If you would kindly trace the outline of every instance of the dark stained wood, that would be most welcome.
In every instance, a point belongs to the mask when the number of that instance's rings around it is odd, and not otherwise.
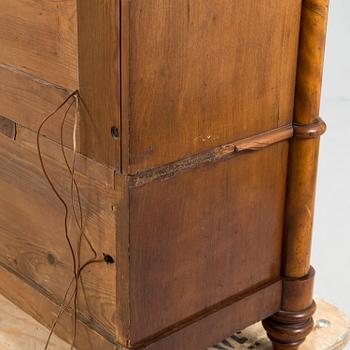
[[[112,138],[111,131],[112,127],[118,128],[120,133],[120,53],[119,0],[77,0],[78,20],[79,66],[79,90],[83,103],[81,107],[81,152],[91,158],[99,162],[118,169],[120,165],[120,138],[116,140]]]
[[[135,0],[126,2],[122,16],[128,28],[123,28],[123,50],[130,50],[126,55],[129,59],[125,76],[128,81],[123,83],[127,115],[123,116],[125,126],[129,120],[130,174],[165,164],[209,149],[290,123],[292,119],[297,49],[301,6],[301,0],[292,1],[250,0],[241,1],[221,0],[207,1],[185,0]]]
[[[61,104],[63,100],[69,96],[72,91],[57,86],[39,79],[34,78],[30,75],[8,65],[0,64],[0,114],[11,120],[36,132],[40,124],[45,117],[51,113]],[[43,129],[43,134],[59,143],[60,137],[60,126],[66,107],[55,116]],[[67,145],[71,145],[74,114],[74,107],[69,114],[64,131],[65,137],[63,142]]]
[[[130,277],[132,341],[137,342],[144,338],[205,309],[233,295],[280,276],[284,204],[284,191],[286,179],[288,142],[285,141],[254,153],[248,153],[223,162],[218,162],[206,167],[194,169],[164,181],[154,181],[144,186],[130,189]]]
[[[1,191],[0,212],[6,214],[0,216],[0,239],[2,248],[0,252],[0,261],[20,274],[32,280],[56,299],[61,300],[73,276],[72,258],[64,234],[64,211],[49,187],[41,171],[35,144],[35,134],[27,129],[19,128],[17,133],[16,142],[0,134],[0,185]],[[77,165],[77,181],[80,187],[86,232],[92,241],[100,259],[106,253],[116,258],[116,244],[115,240],[117,211],[112,211],[118,201],[118,191],[114,191],[114,172],[94,163],[90,160],[79,157]],[[115,282],[116,265],[103,264],[89,266],[82,274],[84,289],[80,288],[80,312],[86,317],[90,318],[111,334],[115,333],[116,280]],[[70,177],[65,167],[57,144],[43,138],[42,142],[45,161],[49,172],[63,196],[70,204]],[[71,236],[75,246],[79,231],[71,218]],[[84,242],[83,247],[83,262],[93,256]]]
[[[5,64],[14,67],[43,80],[75,91],[78,86],[77,38],[76,0],[55,1],[41,0],[1,0],[0,5],[0,64]]]

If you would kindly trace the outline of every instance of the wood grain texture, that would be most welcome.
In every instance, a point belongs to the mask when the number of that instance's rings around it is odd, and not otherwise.
[[[254,286],[279,277],[281,256],[284,207],[284,191],[286,179],[288,142],[284,141],[255,153],[247,153],[223,162],[219,162],[203,168],[194,169],[164,181],[159,180],[130,190],[130,286],[132,338],[134,342],[179,322],[225,299]]]
[[[44,118],[55,110],[69,95],[71,91],[41,80],[8,65],[0,64],[0,114],[22,126],[23,126],[36,132]],[[53,140],[59,142],[60,138],[60,125],[66,109],[62,109],[43,129],[43,134]],[[71,145],[72,141],[72,134],[74,115],[74,107],[67,118],[64,133],[67,137],[64,138],[65,145]]]
[[[130,317],[130,240],[130,210],[129,197],[128,180],[127,176],[123,176],[117,175],[115,178],[115,187],[120,193],[118,205],[118,217],[120,218],[117,223],[118,224],[117,233],[117,244],[116,248],[117,254],[116,294],[116,335],[118,343],[126,347],[130,347],[130,328],[131,324]]]
[[[251,0],[243,1],[219,0],[204,2],[193,0],[139,0],[129,1],[125,0],[123,10],[123,20],[122,46],[126,63],[122,68],[129,70],[124,74],[123,91],[125,109],[123,126],[130,125],[129,150],[124,157],[130,153],[130,166],[128,171],[132,174],[186,157],[208,149],[284,125],[292,121],[295,75],[301,5],[301,0],[291,1],[287,0],[277,1],[265,0],[256,2]],[[250,22],[254,17],[254,25]]]
[[[22,275],[38,284],[57,300],[61,300],[72,278],[73,265],[68,245],[64,237],[64,213],[63,208],[48,186],[40,167],[35,142],[35,133],[20,127],[17,133],[16,142],[0,134],[0,186],[2,194],[0,200],[0,211],[7,214],[0,217],[0,240],[3,248],[0,253],[0,261]],[[118,213],[115,209],[119,194],[114,188],[114,172],[80,156],[77,165],[77,181],[80,188],[86,233],[91,239],[100,258],[104,252],[116,258],[116,222]],[[115,310],[116,298],[116,266],[103,263],[89,266],[83,273],[82,277],[84,284],[79,297],[81,314],[103,329],[114,335],[116,318]],[[70,203],[70,191],[71,181],[60,154],[58,145],[42,137],[42,148],[48,171],[65,199]],[[79,232],[71,216],[69,218],[70,233],[75,247]],[[84,262],[93,256],[84,242],[82,250]]]
[[[300,40],[298,62],[295,102],[294,122],[302,124],[309,124],[315,121],[319,116],[321,93],[325,48],[329,5],[329,0],[303,0]]]
[[[76,0],[55,1],[45,0],[0,0],[0,63],[15,67],[41,79],[72,90],[76,90],[78,86],[77,43]]]
[[[33,288],[14,273],[4,268],[0,264],[0,280],[6,282],[0,284],[0,292],[15,304],[19,305],[25,312],[29,314],[47,327],[51,327],[60,308],[57,303],[44,294]],[[86,324],[78,320],[77,345],[77,349],[88,350],[116,350],[116,347]],[[72,338],[72,318],[69,314],[65,313],[59,323],[56,329],[56,334],[69,343]],[[31,350],[27,341],[26,348],[22,349],[10,349],[13,350]],[[46,341],[49,331],[46,329],[44,341]],[[32,350],[42,350],[44,347],[37,347]],[[12,329],[18,325],[18,323],[12,323]],[[3,311],[0,315],[4,316]],[[12,293],[15,289],[16,293]]]
[[[6,349],[21,350],[42,350],[46,339],[48,330],[37,322],[30,316],[0,295],[0,312],[2,316],[0,319],[0,346]],[[349,319],[341,310],[321,299],[317,299],[317,311],[315,315],[315,327],[303,346],[302,350],[338,350],[345,349],[350,339],[350,323]],[[271,350],[271,341],[266,337],[266,333],[259,322],[243,330],[238,331],[234,334],[218,343],[207,348],[207,350],[216,350],[220,349],[235,350],[247,350],[253,347],[257,347],[262,350]],[[49,350],[70,350],[69,344],[54,336]],[[210,328],[217,329],[220,322],[220,318],[218,323]],[[117,347],[112,350],[124,350],[127,348]],[[105,344],[105,349],[111,350]],[[85,350],[90,349],[85,345]]]
[[[7,118],[0,116],[0,133],[12,139],[15,139],[16,135],[16,123],[15,123]]]
[[[281,294],[281,284],[277,282],[255,293],[237,300],[234,304],[230,305],[214,314],[202,319],[197,322],[166,337],[143,348],[149,350],[161,350],[165,349],[170,350],[186,349],[191,350],[202,350],[228,336],[237,330],[243,329],[249,325],[254,324],[256,320],[264,318],[264,315],[268,315],[274,312],[278,308]]]
[[[37,322],[30,316],[21,309],[20,309],[0,294],[0,308],[1,312],[0,325],[0,348],[4,349],[21,350],[40,350],[44,349],[46,340],[48,335],[48,330],[42,325]],[[53,335],[49,350],[70,350],[70,345],[55,335]],[[0,276],[4,277],[5,272],[0,272]]]
[[[7,214],[0,216],[0,276],[5,282],[0,289],[46,325],[50,325],[72,276],[72,260],[64,237],[62,208],[49,189],[39,166],[34,133],[42,119],[56,108],[71,91],[78,89],[81,96],[77,180],[81,189],[86,230],[101,258],[105,252],[113,257],[117,264],[93,265],[83,273],[83,289],[79,295],[79,350],[145,349],[154,350],[202,349],[227,336],[233,331],[276,313],[270,320],[269,334],[276,340],[283,338],[290,323],[297,326],[288,334],[287,345],[295,348],[311,326],[311,287],[290,301],[281,291],[280,274],[302,280],[308,272],[319,135],[324,126],[318,120],[327,0],[211,0],[0,0],[0,116],[4,116],[0,125],[0,211]],[[69,199],[70,179],[60,155],[58,142],[61,113],[45,130],[42,139],[44,156],[48,169],[64,198]],[[57,332],[69,340],[71,332],[71,316],[66,314]],[[66,146],[71,146],[72,118],[68,117]],[[297,74],[297,64],[300,18],[302,26]],[[77,238],[78,231],[70,217],[73,234]],[[306,131],[314,138],[302,138]],[[303,323],[294,322],[301,314]]]
[[[286,225],[285,229],[286,241],[284,264],[284,276],[299,278],[306,275],[310,268],[310,256],[314,208],[319,142],[319,138],[303,139],[297,138],[292,141],[289,165],[289,180],[287,192],[286,219]],[[325,0],[303,0],[300,43],[297,75],[294,122],[309,127],[318,121],[325,45],[329,1]]]
[[[153,169],[131,176],[129,182],[132,187],[141,186],[158,179],[163,180],[173,177],[184,171],[219,161],[226,160],[242,152],[257,151],[276,143],[289,139],[293,136],[293,125],[287,125],[276,129],[273,129],[267,132],[255,135],[252,137],[216,147],[212,149],[184,159]]]
[[[310,260],[316,182],[320,136],[326,125],[319,120],[319,112],[326,33],[329,1],[325,0],[304,0],[302,8],[301,27],[295,98],[295,108],[293,122],[296,126],[295,135],[291,142],[290,148],[285,216],[285,231],[283,265],[282,276],[289,279],[295,279],[295,284],[299,279],[313,280],[313,275]],[[296,298],[291,298],[291,293],[288,288],[284,288],[283,303],[279,312],[263,322],[276,350],[297,350],[311,331],[313,326],[312,315],[316,308],[312,300],[313,283],[309,283]],[[293,293],[298,292],[298,288],[293,288]],[[319,132],[314,128],[317,123]]]
[[[78,8],[79,75],[79,90],[83,103],[81,107],[81,152],[94,160],[120,170],[120,138],[114,139],[111,134],[112,127],[118,128],[120,134],[120,57],[119,0],[77,0]]]

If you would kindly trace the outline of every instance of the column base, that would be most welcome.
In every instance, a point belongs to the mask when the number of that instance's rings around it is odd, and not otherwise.
[[[299,312],[294,312],[280,311],[271,317],[263,321],[263,325],[266,331],[268,336],[272,342],[275,350],[296,350],[304,342],[306,338],[311,332],[313,328],[313,321],[312,316],[316,310],[316,305],[313,301],[312,304],[306,309]]]

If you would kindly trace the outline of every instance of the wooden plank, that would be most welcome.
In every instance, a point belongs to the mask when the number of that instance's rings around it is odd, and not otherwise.
[[[54,321],[56,316],[60,309],[56,303],[32,287],[14,274],[5,269],[0,264],[0,279],[2,282],[0,285],[0,291],[10,300],[45,326],[50,327]],[[91,350],[115,350],[116,347],[99,334],[78,319],[77,346],[78,349]],[[69,314],[65,313],[56,328],[56,333],[63,339],[70,343],[72,337],[71,327],[72,323],[72,318]],[[13,323],[12,329],[18,324]],[[31,350],[27,345],[26,350]],[[36,329],[35,333],[37,336],[38,332]],[[33,350],[39,349],[37,346]],[[48,330],[45,335],[48,336]],[[40,346],[40,350],[44,348]],[[2,319],[4,314],[2,312]],[[49,349],[52,349],[50,345]]]
[[[36,135],[27,129],[19,128],[15,142],[0,134],[0,185],[1,191],[0,210],[3,214],[0,219],[0,239],[2,247],[0,254],[0,262],[33,281],[60,302],[72,278],[73,270],[72,258],[64,234],[64,209],[49,187],[41,171],[35,143]],[[116,259],[116,247],[117,217],[118,211],[114,210],[117,205],[120,194],[114,187],[114,172],[83,157],[77,157],[77,180],[81,193],[85,232],[92,241],[100,259],[105,252]],[[85,288],[80,288],[79,309],[83,317],[90,319],[92,323],[113,335],[115,331],[116,279],[116,265],[94,264],[85,270],[82,276]],[[49,173],[63,196],[70,204],[70,190],[71,182],[69,174],[65,167],[57,144],[42,137],[43,154]],[[70,215],[69,222],[73,246],[76,246],[79,231]],[[82,248],[84,262],[93,255],[85,242]]]
[[[130,124],[130,164],[129,173],[134,173],[172,162],[209,149],[290,123],[292,118],[301,4],[301,0],[292,1],[250,0],[243,1],[217,0],[206,2],[191,0],[138,0],[130,1],[124,0],[123,5],[123,24],[130,26],[122,29],[123,49],[130,51],[122,55],[129,62],[123,68],[129,71],[123,74],[123,99],[126,112],[123,116],[123,126]]]
[[[140,187],[130,188],[130,287],[132,338],[133,342],[137,342],[168,327],[172,326],[230,297],[254,286],[279,277],[280,273],[284,214],[284,204],[288,149],[288,140],[256,152],[241,154],[234,158],[184,172],[166,180],[157,180]]]
[[[76,0],[57,1],[41,0],[0,0],[0,63],[12,66],[44,80],[56,84],[74,91],[78,86],[76,4]]]
[[[81,108],[81,152],[89,157],[119,170],[120,160],[120,137],[113,138],[111,132],[112,128],[118,129],[118,134],[121,134],[120,115],[120,55],[119,0],[77,0],[78,6],[78,31],[79,53],[79,84],[80,94],[83,101]]]
[[[61,88],[22,72],[10,66],[0,64],[0,114],[11,120],[36,132],[44,118],[55,110],[72,91]],[[64,113],[68,106],[61,110],[42,130],[43,134],[59,143],[60,137],[60,129],[62,120]],[[74,116],[74,108],[72,108],[66,120],[66,125],[64,131],[65,136],[64,141],[66,145],[71,145]]]

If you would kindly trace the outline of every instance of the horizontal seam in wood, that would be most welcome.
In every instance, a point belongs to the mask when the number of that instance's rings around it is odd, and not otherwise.
[[[6,264],[0,260],[0,267],[1,267],[10,273],[14,275],[25,283],[27,284],[44,297],[48,299],[58,307],[61,307],[62,305],[58,299],[44,288],[33,280],[28,277],[23,275]],[[95,322],[92,322],[86,317],[80,313],[77,314],[79,321],[86,325],[89,328],[97,333],[108,341],[114,345],[121,345],[117,341],[114,335],[110,334],[108,331],[101,327]],[[70,307],[67,312],[71,313]]]
[[[273,280],[255,287],[254,289],[250,289],[247,291],[243,291],[240,293],[230,297],[224,300],[193,315],[186,319],[166,328],[161,331],[138,342],[132,345],[132,349],[135,350],[141,349],[147,346],[171,335],[172,334],[177,332],[214,314],[232,305],[237,302],[241,301],[253,295],[277,284],[282,282],[282,278],[277,278]]]
[[[166,165],[141,172],[129,176],[129,183],[130,187],[138,187],[157,180],[165,180],[174,176],[183,171],[225,160],[243,152],[252,151],[257,151],[277,143],[293,137],[293,128],[292,123],[284,126],[230,143],[218,146],[208,151],[203,152]]]
[[[112,167],[107,164],[103,163],[101,163],[81,153],[77,153],[77,157],[83,160],[85,160],[95,164],[96,165],[100,166],[108,170],[113,170],[115,174],[115,176],[119,176],[121,175],[118,171],[118,169]],[[0,114],[0,117],[4,117],[5,118],[10,122],[16,124],[16,137],[17,135],[17,131],[22,129],[31,133],[33,133],[33,136],[36,135],[36,131],[23,125],[16,122],[11,119],[10,119],[5,116],[1,116]],[[59,147],[60,147],[60,143],[56,141],[56,140],[45,134],[42,134],[39,136],[53,143]],[[63,145],[66,150],[72,151],[72,148],[67,145]],[[18,139],[20,140],[14,139],[12,140],[20,144],[20,146],[25,147],[19,143],[21,143],[21,138]],[[3,135],[0,131],[0,136],[5,136],[7,135]],[[35,146],[34,142],[32,146]]]
[[[8,71],[25,76],[29,78],[34,81],[43,85],[50,86],[62,91],[63,92],[68,95],[72,93],[73,91],[61,86],[45,80],[38,77],[32,74],[22,70],[16,67],[6,64],[0,63],[0,68],[2,68]]]

